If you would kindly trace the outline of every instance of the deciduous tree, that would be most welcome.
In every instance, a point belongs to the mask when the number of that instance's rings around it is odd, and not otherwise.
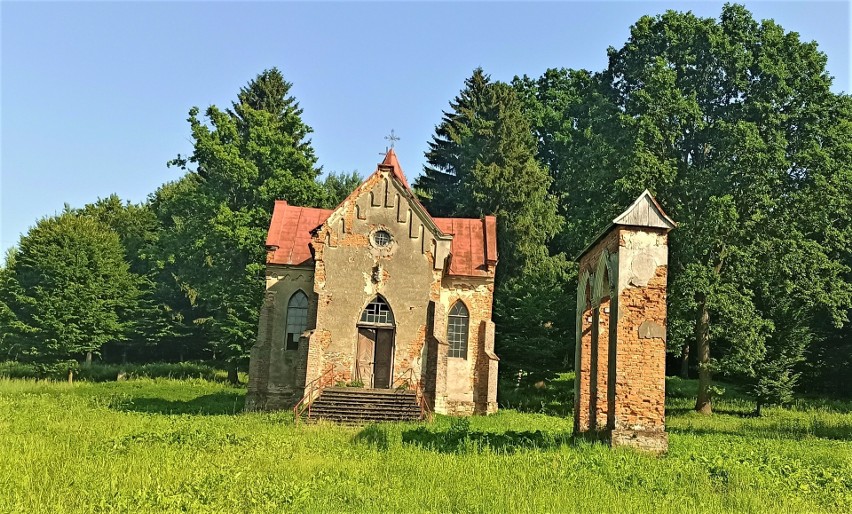
[[[316,179],[320,172],[308,135],[312,131],[301,119],[301,109],[289,93],[291,86],[276,68],[263,72],[241,90],[231,108],[224,110],[210,106],[201,118],[199,109],[191,108],[189,119],[194,145],[194,153],[190,157],[179,156],[170,163],[188,171],[188,175],[176,183],[162,188],[155,196],[156,212],[164,228],[160,238],[160,260],[171,272],[189,298],[210,314],[209,322],[216,357],[228,363],[230,380],[236,381],[237,366],[244,361],[256,334],[258,310],[263,290],[264,242],[275,199],[284,199],[298,205],[320,205],[326,196]]]
[[[558,191],[568,231],[559,241],[586,240],[594,235],[591,224],[607,222],[644,189],[650,188],[680,225],[671,238],[670,275],[670,342],[697,350],[700,386],[696,409],[707,414],[712,410],[711,379],[714,369],[752,382],[756,397],[782,399],[795,381],[795,365],[820,332],[816,318],[843,324],[851,301],[845,253],[849,246],[849,164],[842,158],[850,149],[847,98],[831,93],[824,53],[771,21],[756,22],[743,6],[725,5],[719,20],[671,11],[657,17],[644,16],[631,29],[630,39],[619,49],[610,48],[608,69],[591,77],[581,72],[547,72],[532,89],[530,79],[515,82],[533,108],[529,119],[538,120],[539,159],[550,164],[560,185]],[[586,237],[577,237],[582,223]]]
[[[48,364],[79,358],[88,353],[98,353],[105,343],[125,339],[133,325],[132,318],[138,299],[137,278],[130,270],[118,235],[107,226],[91,217],[83,216],[67,208],[62,214],[40,220],[21,240],[17,248],[9,255],[6,268],[0,272],[0,303],[0,332],[4,332],[3,345],[19,359]]]

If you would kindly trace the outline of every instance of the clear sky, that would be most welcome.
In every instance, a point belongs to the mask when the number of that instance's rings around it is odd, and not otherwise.
[[[419,174],[426,145],[443,111],[475,67],[482,66],[494,79],[509,80],[516,75],[538,76],[550,67],[604,69],[607,46],[620,47],[628,37],[630,25],[643,14],[658,14],[668,9],[691,10],[701,16],[719,17],[721,2],[379,3],[212,3],[190,2],[100,3],[41,3],[0,1],[0,153],[0,251],[6,252],[38,218],[58,212],[66,202],[76,207],[113,193],[138,203],[163,183],[178,178],[180,171],[164,166],[175,154],[192,152],[186,113],[191,106],[228,106],[240,87],[264,69],[277,66],[293,85],[292,91],[304,110],[304,120],[315,130],[312,139],[320,163],[326,171],[372,172],[386,145],[384,138],[393,128],[401,138],[395,148],[409,179]],[[771,18],[806,41],[815,40],[827,55],[835,91],[850,91],[850,7],[848,2],[791,2],[745,1],[757,19]]]

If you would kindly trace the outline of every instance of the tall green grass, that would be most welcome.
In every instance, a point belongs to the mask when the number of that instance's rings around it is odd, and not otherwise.
[[[669,400],[670,452],[660,459],[628,450],[570,441],[571,417],[503,410],[498,415],[460,420],[440,416],[431,424],[396,424],[347,427],[325,424],[294,426],[290,412],[241,414],[245,390],[206,380],[143,379],[119,382],[69,384],[0,379],[0,512],[40,513],[57,512],[746,512],[845,512],[852,503],[852,412],[848,404],[801,403],[793,409],[766,409],[763,418],[750,417],[752,409],[743,399],[719,400],[716,415],[706,418],[689,411],[693,399],[680,395]]]

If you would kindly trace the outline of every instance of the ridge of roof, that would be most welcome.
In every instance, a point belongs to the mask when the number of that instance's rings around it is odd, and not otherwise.
[[[618,216],[612,220],[612,224],[625,225],[632,225],[671,229],[676,228],[677,224],[667,215],[658,202],[648,189],[645,189],[633,203]],[[641,213],[645,215],[637,217],[631,215],[635,210],[640,209],[643,201],[647,202],[649,212]],[[655,209],[659,219],[655,220],[652,219],[650,209]]]

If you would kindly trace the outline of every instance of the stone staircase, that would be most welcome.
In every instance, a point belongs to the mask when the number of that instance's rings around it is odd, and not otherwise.
[[[416,421],[421,419],[421,410],[414,391],[400,391],[380,389],[370,389],[346,387],[330,387],[323,390],[320,395],[303,414],[307,421],[325,420],[349,424],[356,424],[374,422]]]

